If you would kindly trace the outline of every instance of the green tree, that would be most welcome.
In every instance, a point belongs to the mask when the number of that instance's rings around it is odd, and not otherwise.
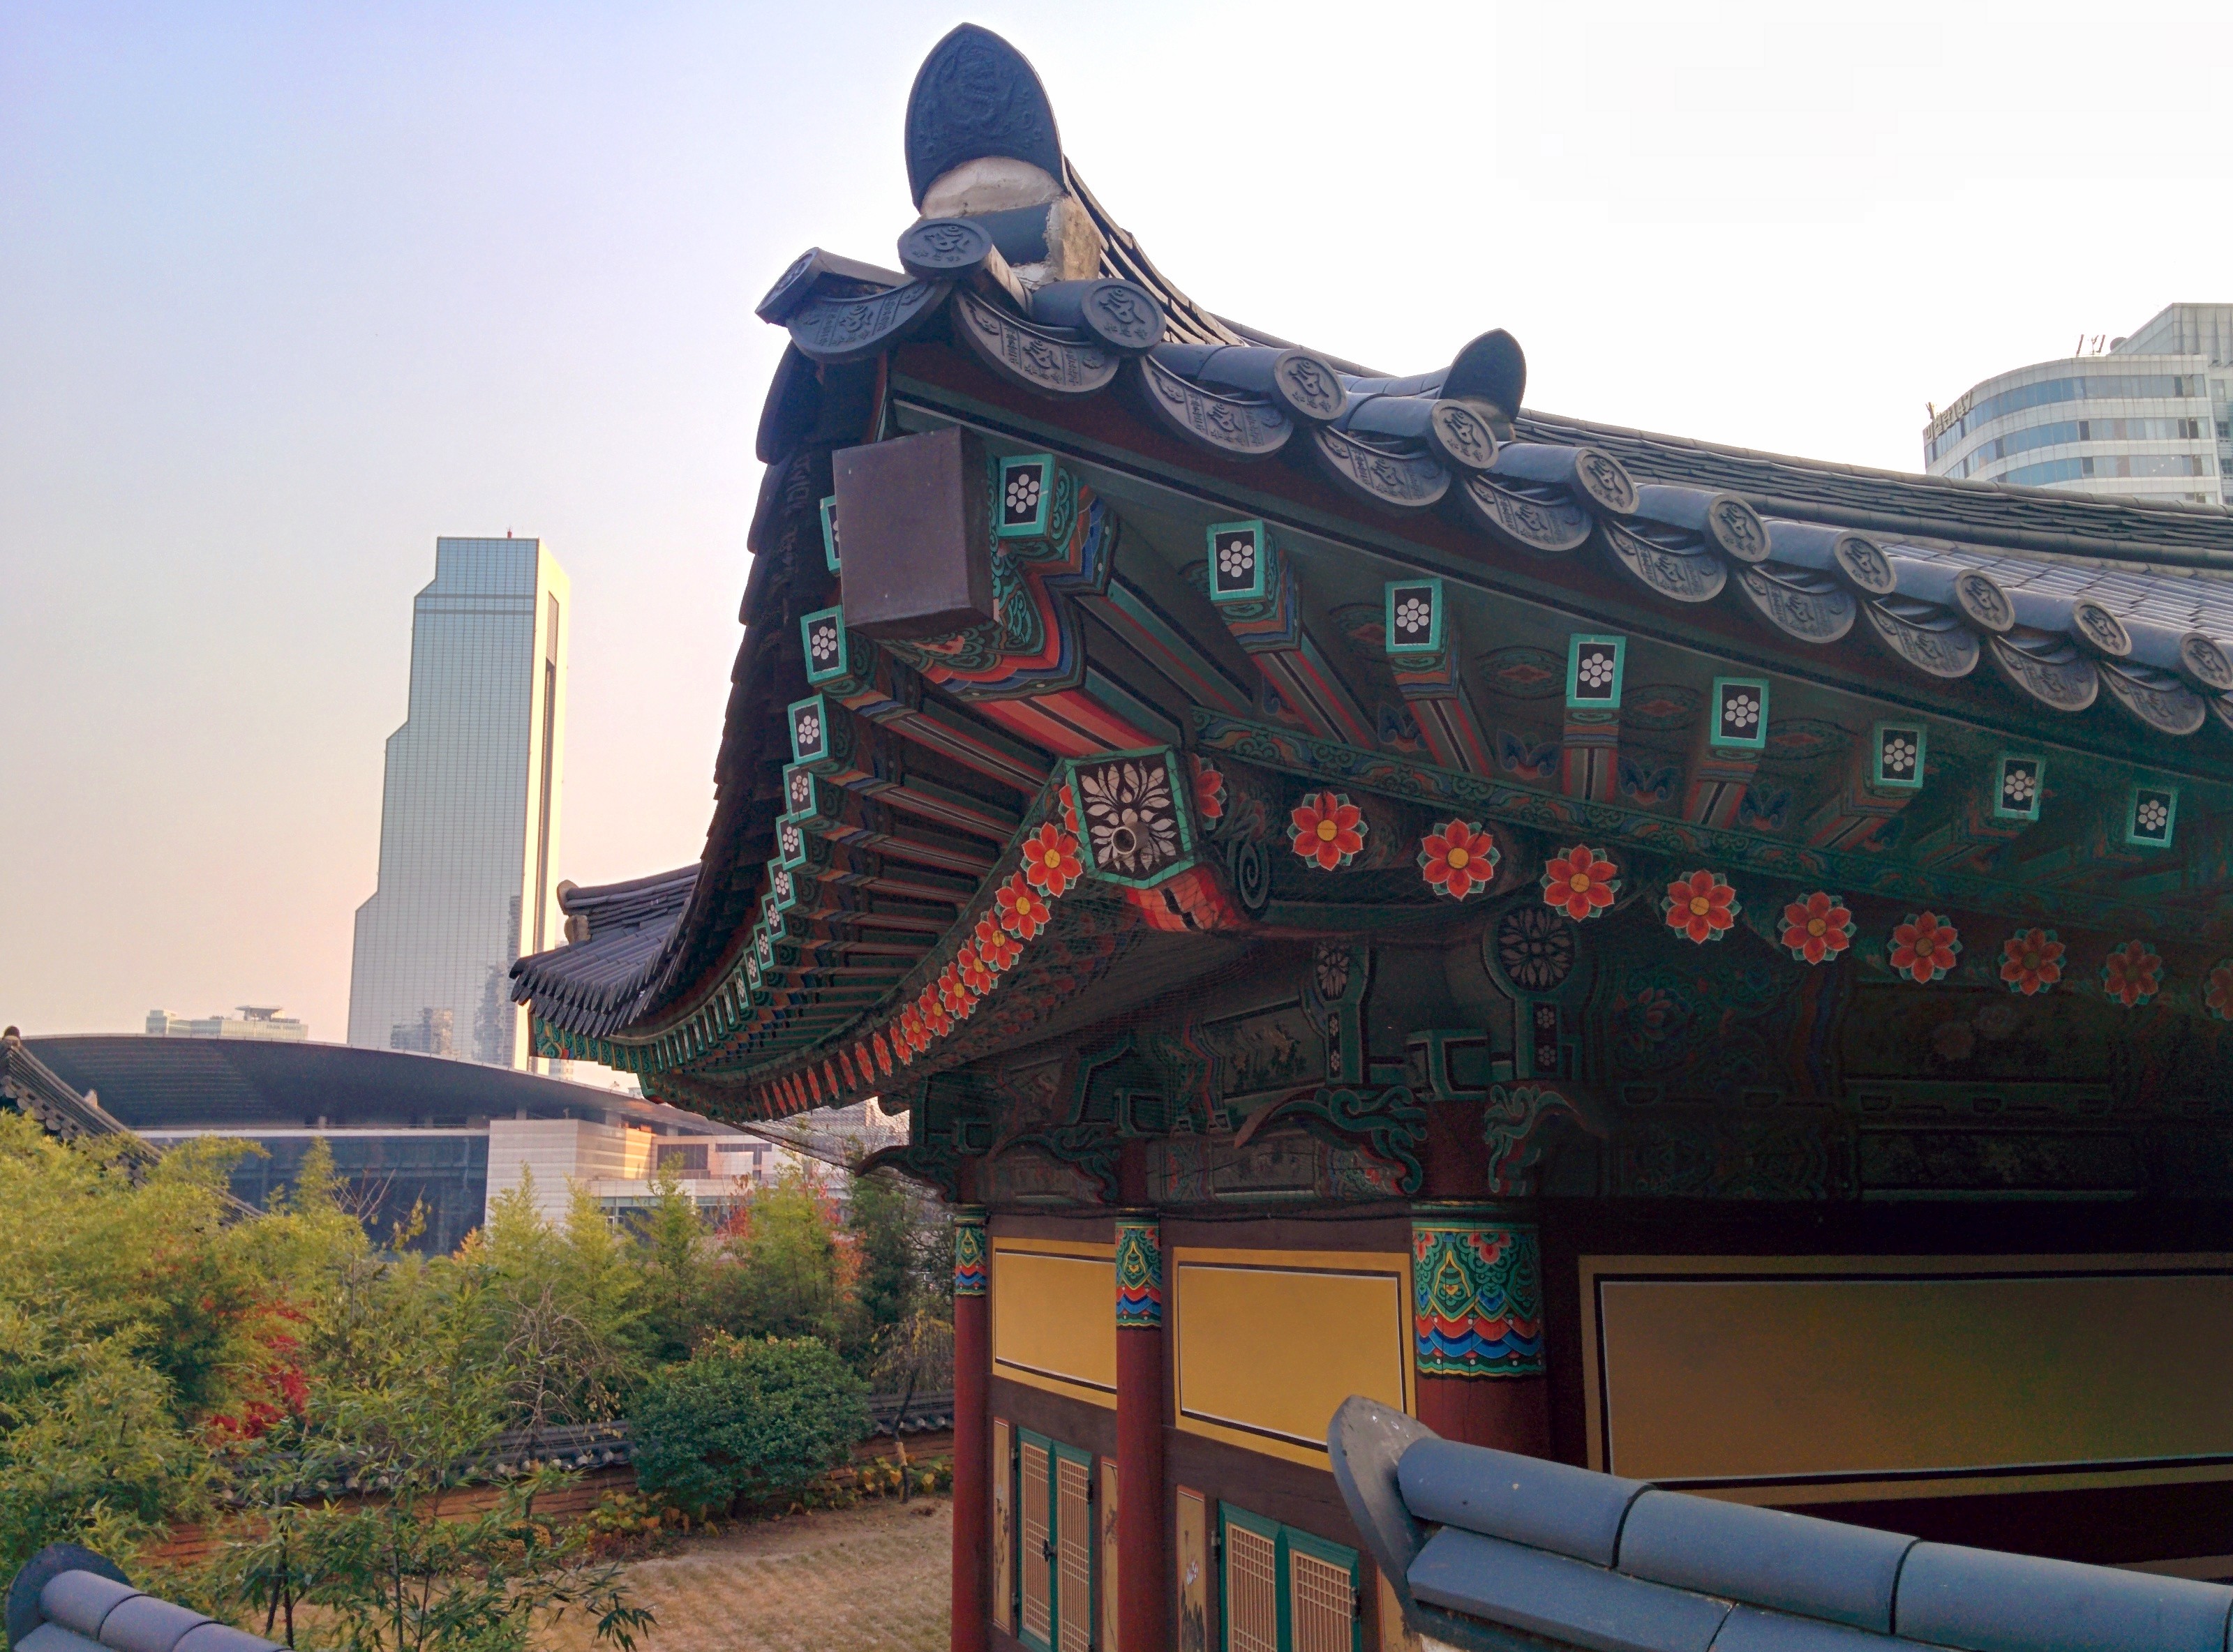
[[[936,1238],[924,1215],[924,1200],[891,1173],[879,1172],[852,1176],[847,1226],[858,1246],[859,1268],[854,1296],[864,1324],[865,1338],[872,1342],[906,1318],[921,1300],[942,1294],[932,1288],[936,1265]]]
[[[653,1185],[653,1200],[643,1227],[642,1268],[645,1311],[643,1345],[652,1360],[667,1364],[685,1359],[704,1330],[720,1324],[730,1292],[720,1289],[733,1269],[718,1267],[710,1253],[713,1242],[694,1200],[684,1192],[671,1167],[663,1167]]]
[[[261,1610],[266,1629],[295,1644],[296,1606],[320,1608],[322,1626],[345,1652],[524,1652],[537,1629],[576,1610],[589,1618],[596,1638],[626,1650],[652,1617],[628,1602],[617,1569],[590,1559],[587,1529],[537,1519],[534,1503],[574,1477],[546,1469],[498,1484],[494,1498],[468,1493],[491,1480],[493,1447],[515,1402],[509,1367],[488,1356],[483,1303],[459,1287],[464,1270],[403,1257],[374,1264],[351,1278],[345,1334],[318,1349],[319,1375],[301,1412],[244,1444],[232,1456],[235,1492],[257,1518],[240,1524],[202,1593],[228,1612]]]
[[[841,1336],[853,1281],[854,1253],[849,1237],[842,1244],[824,1189],[802,1169],[794,1167],[752,1193],[728,1247],[741,1272],[737,1283],[739,1330],[753,1336],[790,1338],[810,1336],[835,1345]]]
[[[850,1458],[852,1445],[868,1434],[867,1387],[827,1345],[810,1338],[743,1341],[716,1334],[683,1364],[661,1369],[648,1381],[634,1412],[637,1479],[648,1495],[667,1499],[697,1517],[718,1514],[741,1499],[761,1502],[790,1496]]]

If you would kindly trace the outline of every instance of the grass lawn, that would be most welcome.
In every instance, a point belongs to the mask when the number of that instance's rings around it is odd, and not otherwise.
[[[935,1496],[905,1504],[879,1499],[850,1510],[820,1512],[745,1525],[717,1538],[688,1539],[670,1555],[630,1564],[627,1577],[634,1600],[657,1614],[658,1625],[638,1641],[639,1652],[941,1652],[947,1643],[947,1602],[952,1525],[950,1499]],[[537,1637],[542,1652],[591,1652],[596,1644],[585,1626],[570,1619]]]

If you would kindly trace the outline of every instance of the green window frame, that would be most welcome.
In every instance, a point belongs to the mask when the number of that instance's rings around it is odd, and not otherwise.
[[[1364,1599],[1358,1554],[1355,1551],[1221,1501],[1218,1535],[1221,1652],[1297,1652],[1299,1612],[1308,1614],[1314,1603],[1295,1598],[1298,1576],[1304,1577],[1305,1589],[1346,1584],[1351,1652],[1363,1652]],[[1269,1585],[1274,1613],[1269,1642],[1264,1640],[1261,1624],[1245,1622],[1247,1612],[1235,1612],[1236,1559],[1253,1574],[1239,1580],[1249,1599],[1241,1602],[1245,1609],[1259,1601],[1266,1585],[1258,1560],[1268,1551],[1271,1572]]]

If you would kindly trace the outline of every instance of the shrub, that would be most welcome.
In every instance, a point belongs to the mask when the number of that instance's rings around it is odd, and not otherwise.
[[[719,1513],[739,1498],[756,1502],[790,1497],[850,1458],[850,1448],[869,1429],[865,1386],[828,1347],[812,1339],[744,1341],[715,1336],[683,1364],[661,1369],[652,1377],[635,1408],[635,1462],[639,1485],[648,1497],[672,1501],[699,1519]]]

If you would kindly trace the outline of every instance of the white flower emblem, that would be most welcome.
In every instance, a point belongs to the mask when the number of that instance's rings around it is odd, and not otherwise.
[[[810,647],[817,664],[825,662],[836,654],[838,645],[837,633],[835,626],[823,625],[813,628]]]
[[[1584,656],[1580,663],[1579,673],[1583,685],[1592,688],[1602,688],[1610,684],[1613,673],[1613,660],[1607,654],[1592,653]]]
[[[800,853],[803,845],[800,832],[796,825],[786,823],[781,829],[783,852],[787,856],[795,856]]]
[[[2035,774],[2028,769],[2010,769],[2005,776],[2005,794],[2008,801],[2018,803],[2028,803],[2035,794],[2037,783]]]
[[[1007,484],[1006,496],[1007,509],[1012,517],[1020,518],[1029,517],[1036,509],[1041,494],[1041,485],[1036,471],[1025,470],[1012,473]]]
[[[1125,762],[1095,770],[1080,770],[1078,777],[1085,823],[1097,865],[1130,875],[1143,875],[1177,855],[1176,826],[1165,767],[1162,764]]]
[[[1398,630],[1414,634],[1425,632],[1429,628],[1430,615],[1429,604],[1419,598],[1409,598],[1399,603],[1395,610],[1395,621]]]
[[[818,742],[821,732],[821,726],[817,716],[811,712],[801,714],[798,724],[797,737],[802,747],[811,746]]]
[[[1749,728],[1759,720],[1760,705],[1757,698],[1741,693],[1731,695],[1725,703],[1723,716],[1726,723],[1734,727],[1741,730]]]
[[[802,810],[811,804],[813,796],[811,777],[803,771],[793,774],[791,777],[790,788],[794,810]]]
[[[1247,575],[1253,569],[1254,548],[1253,543],[1245,537],[1237,537],[1221,543],[1218,551],[1220,571],[1229,579],[1239,579]]]
[[[2160,800],[2151,798],[2140,803],[2138,813],[2139,823],[2143,831],[2152,834],[2158,834],[2164,830],[2168,823],[2168,809]]]
[[[1913,768],[1917,757],[1917,749],[1914,742],[1902,737],[1895,736],[1887,740],[1884,747],[1883,760],[1884,768],[1889,772],[1904,771]]]

